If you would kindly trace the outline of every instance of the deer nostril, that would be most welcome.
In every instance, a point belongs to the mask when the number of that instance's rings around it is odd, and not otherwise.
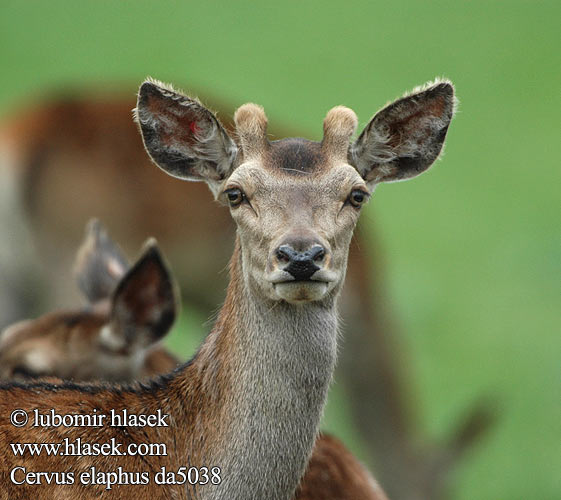
[[[325,250],[323,247],[319,246],[315,246],[310,250],[312,260],[317,263],[322,261],[324,259],[325,255]]]
[[[286,263],[290,262],[291,258],[291,252],[289,252],[287,247],[285,246],[281,246],[281,247],[277,249],[276,254],[277,259],[281,262]]]

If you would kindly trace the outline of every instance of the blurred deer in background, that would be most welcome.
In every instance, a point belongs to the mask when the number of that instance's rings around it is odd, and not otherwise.
[[[131,268],[119,249],[110,239],[98,221],[91,221],[88,225],[86,238],[77,256],[76,277],[81,290],[89,302],[87,307],[50,313],[33,320],[25,320],[6,328],[0,336],[0,378],[5,379],[25,379],[50,376],[81,381],[101,379],[111,381],[131,381],[169,372],[178,364],[178,360],[158,343],[169,331],[177,315],[172,277],[166,269],[157,247],[152,243]]]
[[[9,327],[0,337],[0,378],[28,380],[46,377],[55,377],[77,381],[104,380],[131,381],[170,373],[180,361],[158,343],[171,326],[169,319],[175,317],[172,280],[156,247],[142,255],[131,269],[120,250],[97,220],[91,220],[87,227],[85,239],[78,253],[75,270],[77,281],[89,304],[88,308],[54,313]],[[363,465],[333,436],[319,434],[310,461],[294,500],[386,500],[381,489]],[[114,341],[108,342],[104,335],[110,327]],[[142,318],[158,318],[147,324]]]
[[[38,312],[31,302],[40,300],[31,292],[38,288],[31,280],[43,271],[44,281],[53,287],[42,307],[49,309],[73,304],[74,291],[61,278],[73,259],[73,246],[82,230],[83,221],[95,214],[111,222],[111,228],[126,249],[137,248],[146,234],[154,234],[174,263],[175,273],[186,301],[199,307],[206,316],[222,300],[226,282],[224,273],[217,277],[216,270],[224,268],[228,258],[228,241],[233,243],[234,231],[228,215],[211,201],[200,183],[177,183],[151,168],[129,114],[134,104],[128,97],[118,98],[89,94],[85,97],[65,97],[7,118],[0,125],[0,174],[4,180],[0,185],[11,184],[10,195],[0,200],[7,208],[0,211],[3,234],[10,234],[0,251],[0,324],[6,324]],[[431,477],[437,491],[458,458],[443,460],[440,455],[456,457],[480,436],[485,427],[464,440],[459,454],[455,443],[462,430],[454,432],[449,444],[428,447],[439,456],[434,465],[427,459],[423,449],[416,449],[416,431],[412,424],[393,337],[395,331],[382,285],[380,255],[364,252],[369,247],[359,227],[351,244],[346,284],[341,303],[348,337],[342,356],[343,369],[338,375],[349,394],[355,420],[362,433],[370,455],[390,493],[407,499],[437,497],[423,491],[417,479]],[[231,108],[214,101],[213,108],[226,118],[226,129],[232,131]],[[301,135],[281,128],[271,130],[276,136]],[[34,246],[37,256],[28,255],[24,265],[20,260]],[[480,411],[476,409],[467,420],[479,419]]]
[[[128,471],[158,470],[162,465],[174,471],[183,464],[221,466],[220,487],[203,485],[185,489],[171,487],[168,493],[218,499],[270,498],[291,499],[305,470],[313,446],[335,364],[337,348],[337,297],[344,281],[349,245],[361,208],[378,182],[408,179],[428,169],[440,153],[454,109],[453,86],[447,82],[436,83],[399,100],[378,112],[355,142],[350,142],[358,120],[349,108],[332,108],[324,122],[324,137],[321,143],[301,139],[267,140],[265,112],[255,104],[239,107],[235,119],[239,143],[233,141],[212,113],[198,102],[149,80],[140,87],[136,114],[147,150],[159,167],[177,178],[206,181],[216,198],[228,204],[237,232],[226,299],[213,328],[191,362],[156,384],[119,389],[90,386],[36,384],[3,386],[0,404],[4,415],[18,408],[54,408],[67,414],[79,402],[81,413],[127,409],[132,413],[150,414],[160,410],[176,424],[171,428],[126,428],[103,427],[95,430],[96,441],[161,442],[168,444],[167,456],[93,456],[89,462],[105,470],[115,470],[120,464]],[[91,438],[90,428],[15,428],[6,421],[0,422],[4,451],[12,441],[56,442],[67,436]],[[68,471],[64,457],[27,456],[25,465],[32,470]],[[53,493],[70,498],[88,491],[79,485],[51,486],[33,490],[39,498]],[[14,486],[6,476],[2,482],[6,498],[30,492],[26,486]],[[151,483],[135,491],[139,498],[153,498],[159,488]],[[18,461],[5,450],[2,459],[2,471],[11,471]],[[99,489],[92,486],[90,492],[97,496]]]

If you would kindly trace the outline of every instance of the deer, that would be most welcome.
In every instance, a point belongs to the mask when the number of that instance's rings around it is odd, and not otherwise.
[[[147,234],[155,236],[174,266],[174,273],[184,300],[208,318],[223,299],[227,273],[215,271],[225,268],[234,239],[233,223],[227,213],[207,195],[204,183],[176,183],[172,177],[164,178],[152,167],[130,116],[133,92],[116,91],[112,85],[110,93],[101,88],[74,89],[69,93],[48,94],[41,100],[16,107],[0,120],[0,232],[8,236],[0,249],[0,329],[24,317],[36,316],[40,311],[77,306],[75,290],[62,278],[74,259],[74,243],[80,236],[85,221],[94,213],[108,221],[123,247],[131,252],[141,244]],[[426,443],[419,452],[417,430],[413,421],[414,409],[406,395],[412,392],[397,341],[400,334],[389,306],[385,286],[383,247],[371,228],[362,227],[359,220],[349,251],[346,279],[339,306],[342,316],[346,318],[345,345],[336,375],[348,394],[352,419],[362,435],[368,456],[389,492],[400,498],[437,498],[453,468],[461,458],[489,429],[489,423],[473,426],[469,423],[482,422],[482,409],[479,404],[466,409],[468,427],[478,430],[465,439],[463,426],[450,430],[450,438],[441,443]],[[227,131],[234,135],[233,110],[231,104],[199,89],[197,93],[216,111]],[[274,137],[305,136],[304,132],[274,122],[270,132]],[[419,486],[419,478],[425,478],[432,486],[428,490]],[[435,455],[434,460],[427,460],[427,454]]]
[[[98,220],[94,219],[87,224],[85,238],[77,254],[75,274],[79,289],[87,300],[87,306],[48,313],[36,319],[20,321],[4,329],[0,335],[0,380],[24,380],[47,377],[85,381],[99,380],[128,382],[170,372],[179,364],[179,360],[159,343],[169,331],[178,313],[176,301],[177,285],[167,266],[155,240],[147,240],[143,246],[144,250],[132,267]]]
[[[161,427],[101,427],[94,434],[97,441],[133,444],[152,442],[166,444],[167,456],[95,456],[86,461],[99,469],[130,473],[121,482],[144,481],[144,474],[178,470],[180,466],[206,467],[219,473],[220,484],[208,484],[168,485],[167,496],[225,499],[266,498],[277,500],[292,498],[311,455],[336,360],[338,329],[337,298],[343,285],[350,242],[361,209],[378,183],[409,179],[427,170],[440,154],[455,107],[454,86],[448,81],[438,81],[416,90],[382,109],[374,116],[356,140],[351,142],[358,121],[354,111],[338,105],[326,114],[322,142],[296,138],[268,141],[266,116],[260,105],[244,104],[234,113],[237,141],[229,135],[214,114],[197,101],[155,80],[146,80],[140,87],[135,115],[149,156],[160,168],[175,178],[205,181],[216,199],[227,203],[236,226],[236,239],[229,267],[230,278],[224,303],[212,328],[194,358],[171,374],[144,385],[110,386],[11,382],[0,387],[2,414],[7,415],[23,407],[42,412],[50,408],[71,415],[73,410],[85,414],[127,411],[156,418]],[[39,489],[12,482],[9,477],[21,462],[7,451],[11,442],[56,442],[69,435],[92,440],[91,429],[78,426],[61,431],[59,427],[12,426],[5,418],[1,423],[4,498],[24,495],[51,496],[56,488],[58,498],[95,497],[103,486],[72,484],[43,486]],[[38,455],[25,457],[25,471],[68,471],[73,461]],[[162,496],[158,485],[149,481],[143,488],[134,490],[138,499]],[[72,483],[72,478],[56,476],[58,481]],[[120,494],[132,487],[124,484],[118,486]],[[173,425],[166,427],[165,416]]]
[[[169,373],[180,364],[179,360],[159,343],[172,324],[163,318],[175,316],[173,294],[177,288],[157,244],[151,239],[144,244],[145,251],[132,268],[99,220],[93,219],[86,225],[86,236],[77,253],[74,274],[80,290],[88,302],[87,309],[54,312],[36,319],[18,323],[0,335],[0,378],[17,380],[46,379],[60,383],[61,378],[79,382],[96,380],[130,382]],[[293,500],[387,500],[385,494],[371,474],[336,437],[322,433],[317,438],[308,466]],[[119,341],[106,342],[103,333],[111,324],[118,325],[112,330]],[[142,324],[141,319],[150,316],[161,319],[150,324]],[[144,295],[146,288],[151,288],[155,293]],[[115,319],[121,314],[126,321]],[[123,301],[125,294],[130,300]]]

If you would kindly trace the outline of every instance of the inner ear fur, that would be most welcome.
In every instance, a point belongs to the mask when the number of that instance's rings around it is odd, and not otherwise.
[[[129,349],[133,347],[147,347],[165,336],[175,321],[177,312],[176,287],[172,277],[154,240],[152,240],[145,245],[146,249],[138,260],[122,279],[114,293],[112,300],[111,320],[110,324],[113,344],[118,345],[122,348]]]
[[[198,100],[179,93],[170,86],[148,78],[141,86],[138,95],[137,107],[134,112],[147,151],[154,162],[170,175],[184,180],[205,181],[211,185],[219,182],[228,176],[232,169],[237,153],[237,147],[213,113],[204,107]]]
[[[380,182],[389,182],[407,179],[422,173],[432,165],[441,152],[448,128],[455,111],[456,103],[452,82],[441,80],[424,86],[386,106],[374,116],[354,143],[349,147],[349,160],[367,182],[373,185]]]

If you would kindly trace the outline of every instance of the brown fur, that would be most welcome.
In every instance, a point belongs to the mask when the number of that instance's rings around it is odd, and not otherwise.
[[[303,173],[308,174],[320,171],[328,164],[327,160],[327,156],[322,148],[320,143],[298,138],[291,138],[272,142],[264,155],[263,163],[266,168],[273,170],[281,170],[282,172],[290,175]]]
[[[223,420],[223,410],[228,400],[226,393],[234,375],[227,353],[236,342],[228,326],[237,312],[236,298],[239,294],[238,288],[241,280],[236,262],[239,256],[235,253],[232,260],[231,286],[213,334],[209,336],[192,362],[185,365],[173,374],[144,386],[137,385],[128,387],[78,386],[68,383],[39,382],[26,386],[10,383],[1,388],[3,405],[7,415],[15,408],[37,408],[44,413],[50,408],[73,408],[78,399],[81,413],[91,413],[95,409],[126,409],[131,413],[152,413],[160,409],[171,416],[174,428],[172,433],[152,428],[105,428],[103,435],[96,436],[90,429],[36,428],[27,426],[24,430],[5,425],[0,440],[0,446],[6,450],[11,442],[59,442],[65,437],[78,438],[88,442],[97,439],[105,442],[112,438],[125,444],[133,442],[163,442],[167,444],[170,457],[152,457],[148,466],[141,457],[83,457],[75,465],[57,457],[28,457],[23,462],[5,454],[0,459],[2,473],[0,498],[51,498],[57,491],[57,498],[92,498],[102,493],[103,487],[64,486],[55,490],[53,486],[43,485],[39,487],[13,485],[7,475],[10,470],[21,463],[30,471],[84,471],[94,465],[100,470],[109,471],[125,465],[127,471],[156,471],[165,465],[170,471],[177,468],[176,463],[204,464],[201,446],[212,448],[220,444],[211,436],[217,436],[228,428],[228,422]],[[294,500],[368,500],[384,500],[385,496],[360,463],[334,437],[322,436],[318,441],[311,462]],[[133,495],[139,499],[161,498],[164,490],[166,496],[175,494],[184,499],[181,487],[162,488],[151,482],[140,490],[133,486],[118,486],[119,497]],[[85,316],[58,315],[47,319],[85,327],[83,334],[89,329],[89,319]],[[160,363],[156,370],[173,365],[173,358],[159,350],[145,366],[150,371],[152,362]],[[191,443],[187,451],[176,446],[181,442]],[[204,444],[197,440],[203,436],[207,436]],[[51,324],[43,324],[43,328],[51,328]]]
[[[107,412],[111,409],[127,409],[132,413],[154,413],[159,409],[170,416],[173,432],[149,427],[129,429],[105,427],[97,439],[108,440],[113,437],[120,442],[165,442],[168,447],[169,457],[153,457],[149,465],[140,457],[113,457],[83,458],[74,466],[68,461],[44,456],[27,458],[24,463],[28,469],[38,471],[71,470],[85,470],[92,464],[107,472],[125,464],[128,471],[157,471],[163,464],[176,471],[178,464],[196,464],[200,466],[205,463],[203,449],[217,447],[216,438],[227,429],[228,422],[224,422],[221,415],[228,400],[226,393],[232,374],[227,353],[231,335],[227,325],[234,313],[235,291],[230,292],[219,319],[223,334],[209,337],[194,360],[179,370],[176,374],[145,386],[115,387],[93,386],[77,386],[67,383],[56,385],[39,383],[26,386],[13,383],[2,386],[2,403],[6,416],[15,408],[37,408],[44,412],[50,407],[59,410],[75,408],[77,403],[82,412],[91,413],[96,408]],[[8,451],[10,442],[57,442],[70,435],[74,438],[81,437],[89,442],[97,437],[90,429],[73,428],[71,434],[67,429],[53,428],[35,428],[28,425],[25,429],[18,429],[2,422],[0,446]],[[52,487],[44,486],[40,488],[13,485],[8,477],[9,471],[21,462],[6,451],[0,460],[2,473],[0,498],[6,499],[35,497],[40,498],[52,498]],[[56,489],[59,498],[96,497],[104,490],[100,487],[86,487],[75,485]],[[152,481],[140,491],[136,487],[119,486],[119,496],[133,495],[137,498],[160,498],[163,490]],[[165,495],[177,494],[179,498],[184,498],[181,487],[169,487]],[[238,282],[234,270],[232,283]],[[205,443],[198,442],[204,437]]]
[[[26,375],[32,377],[41,377],[41,381],[56,385],[64,384],[57,377],[79,381],[90,380],[82,371],[75,371],[76,363],[69,363],[69,356],[74,361],[82,357],[88,363],[88,355],[95,351],[100,329],[110,322],[110,309],[105,301],[92,304],[92,311],[76,311],[52,313],[13,327],[8,341],[1,344],[0,355],[1,374],[5,377]],[[314,448],[310,463],[293,500],[384,500],[385,496],[372,477],[340,441],[328,435],[320,435]],[[116,247],[98,221],[88,223],[85,240],[77,254],[78,278],[81,272],[88,271],[84,284],[87,290],[92,289],[87,285],[98,280],[91,272],[103,274],[106,266],[114,269],[108,259],[114,256]],[[162,346],[154,345],[135,372],[123,372],[120,378],[130,381],[170,373],[178,364],[178,360]],[[30,352],[39,353],[48,356],[49,364],[43,370],[32,373],[28,367],[26,374],[13,371]],[[122,261],[114,277],[115,283],[120,280],[128,268],[126,261]],[[150,286],[157,279],[153,278],[145,283],[139,282],[138,287],[142,289]],[[104,376],[104,372],[90,374],[96,379],[103,380]],[[124,355],[131,355],[126,346],[122,349]],[[104,291],[109,295],[113,290],[109,287]]]
[[[370,474],[339,440],[329,435],[321,434],[318,438],[307,469],[293,500],[386,500],[385,496]],[[54,313],[29,323],[23,331],[16,336],[20,349],[25,350],[27,342],[33,343],[35,348],[41,343],[44,352],[51,352],[53,357],[63,352],[69,335],[84,338],[84,346],[87,347],[89,337],[96,335],[100,327],[107,322],[108,318],[102,315],[92,315],[83,313]],[[134,377],[140,379],[168,373],[178,366],[179,361],[165,348],[157,346],[150,351],[139,371]],[[64,354],[51,365],[51,370],[36,374],[42,381],[60,385],[62,382],[53,376],[60,376],[79,381],[74,373],[65,373]],[[102,379],[104,373],[100,373],[97,378]],[[14,348],[6,345],[6,350]],[[76,350],[73,355],[80,355]],[[51,377],[48,381],[45,376]]]
[[[0,379],[7,380],[15,377],[20,378],[51,376],[76,380],[91,380],[102,379],[107,375],[90,371],[78,372],[72,367],[79,366],[84,369],[84,363],[89,364],[91,355],[97,355],[99,331],[110,321],[109,311],[101,312],[81,310],[77,311],[62,311],[50,313],[33,320],[27,321],[11,334],[9,329],[4,330],[9,334],[0,346]],[[115,378],[120,380],[133,379],[145,379],[170,371],[178,364],[178,360],[168,351],[159,345],[155,345],[147,353],[143,362],[134,373],[124,372]],[[43,367],[30,365],[26,360],[30,354],[36,357],[40,352],[44,361]],[[122,356],[130,356],[129,351],[123,351]],[[69,358],[73,359],[71,366],[66,362]]]
[[[380,487],[375,482],[369,473],[344,446],[339,440],[332,436],[321,434],[318,438],[314,452],[310,460],[307,471],[297,491],[295,500],[387,500],[386,496]]]

